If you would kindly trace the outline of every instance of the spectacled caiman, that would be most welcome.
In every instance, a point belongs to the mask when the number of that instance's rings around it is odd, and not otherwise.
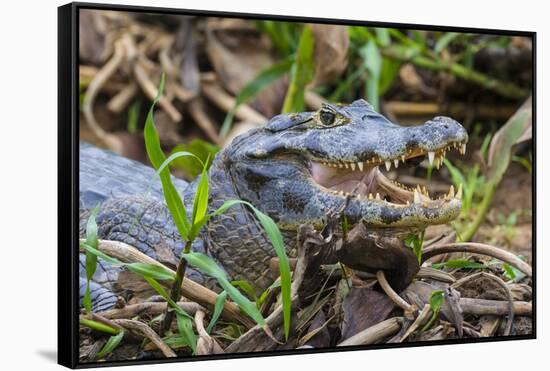
[[[403,164],[416,166],[425,155],[430,163],[439,169],[447,150],[455,149],[464,154],[468,137],[464,127],[449,117],[436,117],[419,126],[406,127],[395,124],[377,112],[363,99],[348,105],[324,104],[319,111],[277,115],[262,126],[237,137],[216,155],[209,170],[210,185],[209,210],[213,211],[229,199],[243,199],[253,204],[276,222],[284,237],[286,247],[291,255],[295,247],[297,230],[300,225],[309,224],[320,230],[327,222],[327,215],[348,200],[342,215],[350,226],[362,224],[369,233],[384,235],[401,235],[422,230],[429,225],[444,224],[456,218],[461,208],[461,189],[456,194],[451,185],[449,193],[438,199],[432,199],[425,188],[409,188],[388,179],[379,168],[389,170]],[[167,265],[175,266],[184,245],[164,203],[160,181],[150,183],[156,173],[150,167],[82,143],[80,149],[80,232],[83,237],[90,209],[101,202],[101,208],[97,218],[99,238],[125,242]],[[193,246],[194,251],[208,252],[227,273],[230,279],[247,281],[257,288],[265,288],[273,282],[269,274],[270,259],[275,255],[273,248],[253,214],[246,206],[235,205],[224,214],[210,220]],[[113,285],[121,269],[110,267],[101,261],[92,283],[93,311],[106,310],[116,303]],[[175,185],[182,195],[187,211],[191,210],[198,179],[189,184],[174,178]],[[195,270],[188,270],[187,277],[207,285],[213,285],[212,280]],[[84,258],[81,253],[81,301],[85,290]]]

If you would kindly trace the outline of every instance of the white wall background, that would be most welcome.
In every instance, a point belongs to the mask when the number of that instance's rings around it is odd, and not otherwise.
[[[56,340],[56,283],[57,131],[56,111],[57,9],[63,2],[54,0],[28,1],[3,1],[0,13],[0,93],[1,97],[0,134],[0,363],[3,370],[28,369],[48,370],[61,367],[55,364]],[[427,369],[461,370],[467,369],[516,370],[541,369],[540,362],[547,361],[550,347],[549,287],[550,266],[548,249],[550,240],[547,215],[549,208],[547,163],[549,159],[548,96],[550,56],[550,24],[544,2],[527,0],[510,2],[457,0],[445,1],[355,1],[349,0],[300,2],[295,0],[233,1],[209,0],[139,0],[119,3],[214,10],[428,24],[530,30],[538,32],[538,113],[537,185],[539,190],[537,206],[538,212],[538,340],[353,352],[149,366],[153,370],[223,370],[238,368],[242,370],[312,370],[356,369],[379,370],[401,367],[408,370]]]

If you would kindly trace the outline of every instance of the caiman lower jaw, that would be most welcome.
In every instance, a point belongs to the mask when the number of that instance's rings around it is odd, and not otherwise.
[[[432,199],[425,187],[410,188],[389,179],[379,170],[379,165],[383,164],[387,171],[391,169],[392,163],[397,169],[400,161],[410,166],[420,163],[421,156],[426,156],[429,163],[439,169],[447,151],[454,148],[458,150],[460,154],[465,154],[466,143],[452,143],[434,151],[424,151],[420,149],[409,150],[406,155],[399,155],[399,158],[384,160],[377,157],[360,162],[326,162],[310,161],[310,168],[311,175],[316,184],[324,191],[343,198],[348,197],[364,202],[371,202],[388,209],[398,210],[407,216],[397,223],[381,223],[380,226],[395,227],[402,227],[444,223],[454,219],[460,211],[462,194],[462,185],[456,191],[451,184],[448,193]],[[435,217],[431,222],[423,219],[420,215],[426,215],[428,210],[436,210],[439,217]]]

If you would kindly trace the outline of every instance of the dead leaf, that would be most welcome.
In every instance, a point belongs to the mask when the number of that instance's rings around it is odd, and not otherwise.
[[[316,86],[332,80],[341,75],[347,66],[347,57],[349,45],[349,38],[347,26],[318,24],[312,24],[311,26],[314,38],[314,50],[315,72],[314,79],[312,85]]]
[[[271,53],[271,45],[268,39],[254,28],[250,28],[250,23],[243,20],[231,20],[232,22],[225,20],[209,19],[206,32],[207,38],[206,50],[217,77],[223,87],[233,95],[237,95],[245,85],[257,77],[261,72],[275,64],[276,60]],[[248,104],[268,118],[280,112],[288,84],[288,76],[283,76],[257,94],[253,101]]]
[[[509,120],[499,130],[494,136],[491,142],[488,155],[489,179],[495,184],[499,183],[509,165],[513,150],[514,145],[530,136],[529,133],[532,129],[532,99],[530,96]]]
[[[350,291],[344,300],[342,307],[343,307],[344,318],[341,324],[342,336],[342,340],[347,339],[367,328],[368,328],[388,318],[388,316],[396,306],[386,295],[370,288],[360,288],[352,287]]]

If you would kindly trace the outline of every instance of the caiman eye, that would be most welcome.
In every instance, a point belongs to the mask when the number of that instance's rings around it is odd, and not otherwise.
[[[322,111],[320,114],[320,119],[323,125],[328,126],[332,125],[334,123],[335,119],[336,118],[334,113],[327,111]]]

